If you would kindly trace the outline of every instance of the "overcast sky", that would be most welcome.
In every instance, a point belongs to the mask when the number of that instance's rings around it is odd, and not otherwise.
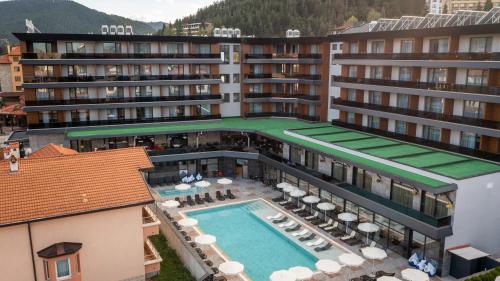
[[[160,21],[169,22],[182,17],[195,13],[199,8],[204,7],[216,1],[217,0],[73,0],[90,8],[98,10],[109,14],[113,14],[130,18],[143,21]]]

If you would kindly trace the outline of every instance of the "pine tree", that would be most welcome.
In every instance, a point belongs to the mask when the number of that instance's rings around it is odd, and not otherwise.
[[[492,1],[490,0],[486,0],[485,4],[484,5],[484,11],[490,11],[493,7]]]
[[[448,12],[448,6],[446,2],[443,7],[442,13],[445,14],[449,13]]]
[[[481,3],[482,2],[478,1],[476,8],[477,11],[481,11],[482,9]]]

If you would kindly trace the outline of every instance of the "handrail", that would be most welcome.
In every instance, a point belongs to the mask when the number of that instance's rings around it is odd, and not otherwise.
[[[303,94],[295,93],[247,93],[245,98],[295,98],[309,100],[320,100],[321,97],[318,95]]]
[[[286,117],[302,119],[310,121],[319,121],[319,117],[315,116],[304,115],[302,114],[297,113],[279,112],[261,112],[257,113],[253,112],[255,113],[246,113],[246,117],[250,118],[255,117]]]
[[[276,79],[296,79],[315,80],[321,80],[321,75],[298,74],[280,73],[250,73],[246,75],[247,80],[248,79],[267,79],[271,78]]]
[[[477,53],[475,52],[456,52],[454,53],[363,53],[341,54],[335,54],[333,59],[373,59],[396,60],[469,60],[496,61],[500,60],[500,52]]]
[[[180,54],[154,53],[36,53],[31,52],[31,53],[22,53],[22,59],[142,59],[149,58],[156,59],[154,58],[163,59],[220,59],[221,57],[219,53],[205,54],[186,53]]]
[[[220,79],[220,75],[215,75],[205,74],[201,75],[197,74],[191,74],[187,75],[127,75],[105,76],[94,76],[90,75],[84,76],[58,76],[60,77],[52,76],[24,76],[24,83],[36,83],[59,82],[96,82],[103,81],[101,82],[116,81],[141,81],[164,80],[189,80],[212,79]]]

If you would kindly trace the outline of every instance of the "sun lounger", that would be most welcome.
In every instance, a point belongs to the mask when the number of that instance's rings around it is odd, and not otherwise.
[[[265,217],[269,220],[275,220],[280,218],[284,215],[281,213],[277,213],[276,215],[270,216]]]
[[[352,238],[356,235],[356,231],[352,230],[351,233],[340,238],[342,240],[347,240]]]
[[[304,204],[302,207],[294,209],[294,210],[291,211],[294,213],[298,213],[304,211],[306,207]]]
[[[286,232],[290,232],[299,230],[302,226],[299,224],[295,225],[294,227],[292,227],[285,229]]]
[[[325,221],[323,220],[325,219],[319,218],[317,218],[309,222],[312,224],[317,226]]]
[[[292,232],[292,236],[297,237],[305,235],[311,232],[308,231],[310,230],[304,229],[303,230],[293,233]]]
[[[225,198],[220,191],[217,191],[216,194],[216,199],[220,201],[224,201],[225,199]]]
[[[275,202],[279,202],[283,201],[283,197],[281,196],[273,198],[272,197],[272,201]]]
[[[304,217],[305,220],[309,221],[313,220],[319,216],[318,210],[317,212],[316,210],[314,214],[310,216]]]
[[[329,249],[333,246],[332,245],[331,243],[326,243],[326,244],[315,248],[313,249],[317,252],[321,252]]]
[[[179,197],[175,197],[175,201],[178,201],[179,203],[178,209],[179,208],[183,208],[184,206],[184,202],[180,200],[180,198]]]
[[[333,219],[330,218],[328,221],[328,222],[321,224],[318,225],[318,227],[323,228],[327,227],[333,224]]]
[[[279,204],[283,206],[287,204],[292,202],[292,198],[290,196],[290,198],[284,201],[279,202]]]
[[[299,237],[299,241],[308,241],[314,239],[316,236],[316,234],[312,233],[310,235],[301,237],[300,239]]]
[[[275,224],[282,223],[288,220],[289,219],[285,216],[279,219],[278,219],[271,221]]]
[[[303,210],[305,211],[302,211],[296,214],[299,215],[300,217],[304,217],[303,218],[308,216],[312,214],[307,210]]]
[[[215,201],[213,199],[208,192],[204,194],[204,201],[208,203],[211,203]]]
[[[322,245],[321,244],[326,241],[322,238],[320,238],[315,241],[313,242],[307,242],[306,245],[310,247]]]
[[[295,202],[291,202],[291,203],[284,205],[283,207],[288,210],[291,210],[297,207],[297,206]]]
[[[230,189],[229,189],[227,190],[226,191],[226,197],[230,199],[234,199],[237,197],[233,195]]]
[[[195,197],[195,202],[200,205],[203,204],[204,204],[203,198],[202,200],[199,194],[196,194]]]
[[[278,226],[281,228],[287,228],[293,226],[295,223],[296,225],[296,222],[292,220],[291,221],[284,223],[279,224]]]
[[[187,197],[187,201],[188,205],[193,206],[195,205],[195,202],[189,194]]]
[[[388,276],[392,277],[395,276],[395,273],[390,273],[380,270],[381,271],[377,271],[375,274],[376,278],[379,278],[383,276]]]
[[[334,221],[332,225],[328,226],[323,228],[324,231],[330,231],[338,228],[339,223],[336,221]]]

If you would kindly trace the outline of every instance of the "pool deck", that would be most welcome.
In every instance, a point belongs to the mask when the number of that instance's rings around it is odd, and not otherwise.
[[[211,182],[213,185],[207,188],[215,202],[209,204],[190,206],[187,205],[182,208],[168,209],[169,213],[177,220],[181,219],[185,217],[184,212],[211,207],[221,206],[233,203],[239,203],[246,201],[260,199],[264,200],[271,205],[278,211],[284,213],[294,220],[300,223],[322,237],[332,241],[334,245],[346,250],[362,256],[359,250],[361,246],[350,246],[343,242],[339,238],[335,238],[298,216],[271,201],[271,199],[282,194],[266,186],[262,183],[244,179],[240,180],[235,180],[229,187],[237,198],[232,200],[219,201],[215,200],[215,192],[227,189],[217,184],[215,179],[204,179]],[[320,272],[315,273],[312,280],[322,280],[345,281],[348,275],[352,278],[372,273],[372,261],[368,260],[361,267],[352,269],[344,268],[337,274],[332,276],[328,276]],[[391,250],[387,250],[388,257],[383,262],[379,261],[375,261],[375,270],[383,270],[387,272],[395,272],[397,277],[401,278],[400,271],[408,267],[407,260]],[[216,247],[210,246],[201,247],[209,259],[217,266],[226,260],[223,254]],[[183,229],[192,237],[196,236],[201,232],[197,227]],[[230,281],[248,280],[242,275],[226,277]],[[320,254],[311,251],[314,255],[320,258],[325,258],[336,259],[328,256],[328,252]],[[161,198],[156,192],[152,192],[153,196],[159,202],[165,201],[168,198]],[[431,281],[450,280],[456,279],[433,277]],[[295,241],[303,246],[303,248],[311,252],[304,242]],[[274,227],[283,233],[284,231],[278,227]],[[258,216],[264,216],[268,214],[262,214]],[[289,233],[285,234],[290,237]],[[330,255],[334,254],[330,252]]]

